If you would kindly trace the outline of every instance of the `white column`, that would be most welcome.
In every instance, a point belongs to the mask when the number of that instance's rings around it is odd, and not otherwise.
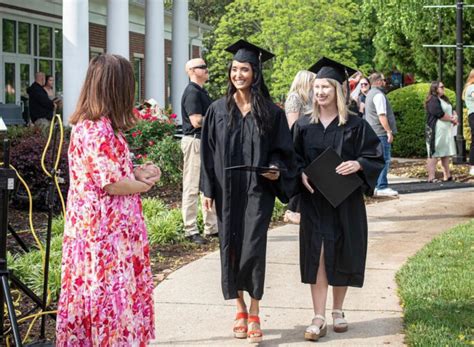
[[[89,59],[89,8],[87,0],[64,0],[62,5],[63,15],[63,106],[63,118],[66,125],[75,108],[87,70]]]
[[[107,53],[113,54],[117,54],[129,59],[129,0],[107,0]]]
[[[188,44],[189,40],[188,0],[173,0],[173,7],[172,38],[172,88],[171,93],[173,112],[178,115],[178,120],[181,124],[181,98],[184,90],[189,81],[188,77],[185,71],[185,65],[189,58]]]
[[[146,99],[152,98],[156,100],[160,106],[164,108],[165,104],[165,49],[164,26],[164,7],[163,0],[146,0],[145,7],[145,93]]]

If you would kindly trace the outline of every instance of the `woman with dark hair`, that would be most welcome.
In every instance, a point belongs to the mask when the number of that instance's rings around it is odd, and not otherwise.
[[[233,331],[236,338],[247,338],[252,343],[261,341],[263,335],[260,327],[259,312],[259,302],[263,296],[265,268],[267,233],[276,196],[283,202],[287,202],[291,190],[293,161],[293,148],[290,134],[284,111],[271,102],[268,90],[263,80],[261,64],[274,55],[247,42],[241,40],[226,50],[235,54],[228,73],[229,82],[226,96],[214,102],[207,111],[201,135],[201,190],[204,196],[203,202],[206,209],[210,209],[215,202],[218,221],[222,277],[222,289],[225,299],[236,299],[237,313]],[[250,305],[249,310],[244,299],[243,290],[250,294]]]
[[[47,93],[50,100],[51,100],[55,99],[54,88],[53,89],[54,81],[54,76],[50,75],[46,75],[45,79],[45,83],[43,87]]]
[[[364,199],[363,194],[372,195],[379,175],[384,165],[383,154],[381,143],[369,124],[358,116],[350,114],[343,89],[343,85],[352,69],[327,58],[323,58],[309,69],[317,74],[313,86],[314,104],[312,113],[298,119],[293,128],[295,150],[302,183],[300,198],[301,219],[300,224],[300,266],[302,283],[310,284],[313,304],[314,316],[304,335],[307,340],[315,341],[327,334],[327,325],[325,317],[328,285],[333,286],[333,303],[332,308],[333,330],[340,333],[348,330],[348,323],[343,312],[343,305],[348,286],[362,287],[364,280],[368,231]],[[363,184],[354,190],[341,202],[335,207],[327,195],[322,194],[313,184],[303,170],[328,149],[334,150],[342,159],[341,164],[329,170],[343,176],[358,175]],[[341,187],[329,185],[325,188],[337,191]]]
[[[63,241],[61,291],[58,306],[56,334],[56,346],[145,346],[154,336],[153,300],[152,296],[153,286],[146,229],[142,213],[140,194],[149,190],[160,177],[160,170],[152,165],[133,169],[129,149],[122,131],[129,129],[136,122],[132,112],[134,101],[134,76],[131,64],[121,56],[105,54],[93,58],[90,63],[76,108],[69,121],[73,125],[68,154],[69,159],[70,181]]]
[[[435,177],[438,158],[440,158],[443,170],[443,181],[448,181],[452,180],[449,167],[450,158],[456,154],[456,150],[452,127],[457,124],[457,117],[448,98],[445,94],[445,85],[440,81],[433,81],[431,85],[425,101],[425,107],[427,115],[425,131],[427,150],[427,160],[428,182],[437,182]]]

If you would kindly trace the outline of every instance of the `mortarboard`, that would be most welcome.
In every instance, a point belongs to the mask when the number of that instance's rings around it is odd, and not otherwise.
[[[363,183],[362,179],[356,173],[348,175],[341,175],[336,172],[336,167],[343,161],[336,151],[330,147],[329,147],[310,164],[304,169],[304,172],[308,177],[311,182],[318,190],[329,202],[335,208],[343,201]]]
[[[245,62],[252,63],[258,66],[262,63],[276,56],[272,53],[248,42],[242,39],[241,39],[236,42],[225,49],[226,51],[234,54],[233,59],[241,62]]]
[[[323,78],[328,78],[333,79],[337,81],[342,84],[344,81],[349,79],[349,76],[353,75],[356,71],[356,70],[340,63],[325,57],[321,57],[314,65],[309,68],[309,71],[316,73],[318,79]]]

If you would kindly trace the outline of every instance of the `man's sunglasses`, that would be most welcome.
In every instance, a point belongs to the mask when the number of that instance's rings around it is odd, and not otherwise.
[[[204,70],[208,68],[207,65],[203,64],[204,65],[200,65],[193,67],[191,68],[193,69],[204,69]]]

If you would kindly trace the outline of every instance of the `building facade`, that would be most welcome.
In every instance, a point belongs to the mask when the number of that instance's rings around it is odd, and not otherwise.
[[[186,85],[176,89],[171,87],[176,79],[182,84],[187,81],[183,65],[173,70],[173,51],[178,52],[180,62],[201,55],[203,33],[211,28],[207,25],[188,19],[187,0],[174,0],[177,4],[172,11],[164,11],[163,0],[0,0],[0,103],[26,105],[27,99],[26,89],[34,80],[34,72],[39,71],[54,76],[56,94],[65,98],[64,102],[72,105],[65,105],[64,117],[66,121],[76,99],[67,96],[77,93],[78,80],[86,71],[81,72],[77,75],[76,49],[87,50],[87,62],[93,56],[107,52],[126,54],[134,67],[136,83],[136,101],[152,97],[162,105],[176,104],[177,97],[173,98],[172,89],[177,95]],[[181,36],[173,40],[172,25],[174,20],[188,27],[185,37]]]

